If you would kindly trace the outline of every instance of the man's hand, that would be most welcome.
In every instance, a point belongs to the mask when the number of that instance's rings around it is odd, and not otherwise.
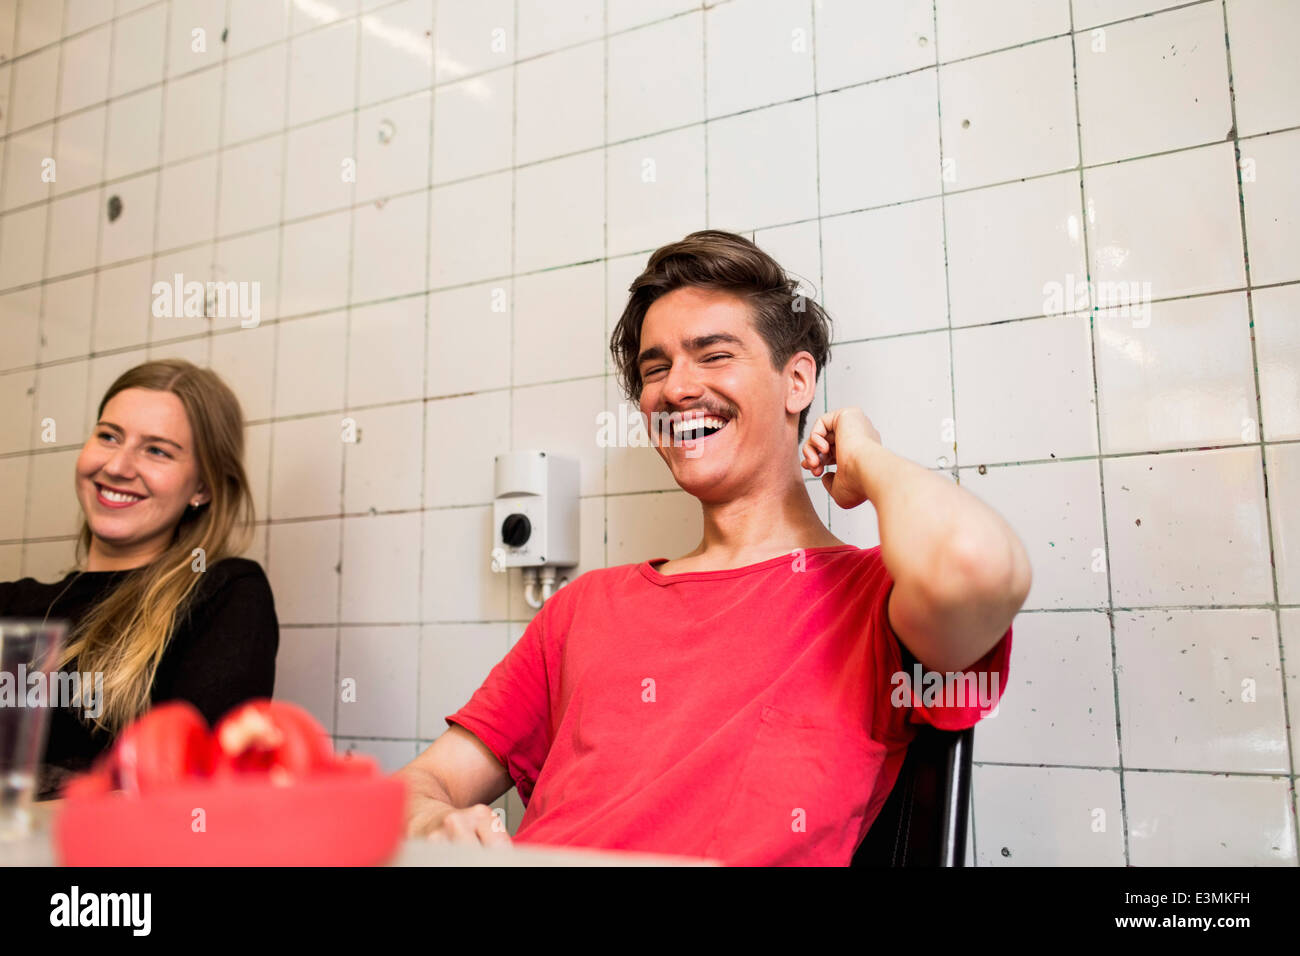
[[[859,473],[861,463],[866,457],[859,453],[868,443],[881,444],[881,436],[861,409],[856,407],[844,407],[818,417],[803,447],[802,467],[821,477],[824,486],[838,506],[849,510],[868,500],[866,476]],[[836,465],[836,473],[824,471],[830,465]]]
[[[506,828],[503,817],[486,804],[477,804],[463,809],[453,809],[444,815],[439,825],[429,833],[427,839],[433,842],[445,841],[462,844],[492,846],[513,844]]]
[[[421,754],[394,775],[407,783],[406,836],[495,845],[511,843],[503,821],[487,805],[506,793],[513,783],[506,769],[481,740],[461,726],[454,724]]]
[[[881,558],[894,583],[887,609],[890,625],[899,639],[928,670],[961,671],[978,661],[998,642],[1025,601],[1032,580],[1026,550],[1008,524],[992,508],[954,482],[882,447],[879,434],[859,408],[845,407],[818,417],[804,446],[802,466],[818,476],[837,505],[848,510],[870,500],[877,513]],[[836,465],[836,473],[822,473],[831,464]]]

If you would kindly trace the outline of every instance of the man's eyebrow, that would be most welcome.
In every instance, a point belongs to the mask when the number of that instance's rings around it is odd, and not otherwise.
[[[745,346],[742,340],[733,334],[722,332],[718,332],[698,336],[684,341],[685,348],[690,351],[698,352],[719,344],[728,344],[744,351]],[[638,357],[637,363],[638,367],[648,361],[654,359],[667,359],[667,354],[661,346],[653,346],[642,351]]]
[[[161,442],[170,444],[174,446],[179,450],[184,451],[183,446],[172,440],[161,436],[149,435],[145,435],[142,440],[146,442]],[[124,429],[113,423],[105,421],[101,421],[97,423],[97,427],[106,427],[125,435]]]

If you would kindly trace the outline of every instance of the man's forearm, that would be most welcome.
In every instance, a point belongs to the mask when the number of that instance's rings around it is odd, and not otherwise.
[[[419,768],[408,765],[395,774],[406,782],[408,789],[406,812],[406,836],[411,837],[426,837],[440,826],[444,817],[457,808],[435,775]]]
[[[913,607],[923,594],[936,632],[953,635],[956,642],[973,637],[963,625],[968,622],[1011,619],[1029,588],[1030,568],[1024,548],[1009,525],[985,503],[947,479],[874,443],[861,452],[860,473],[867,476],[866,492],[877,512],[883,562],[895,583],[895,597],[902,590]],[[963,657],[968,653],[959,646],[949,654],[934,648],[931,659]]]

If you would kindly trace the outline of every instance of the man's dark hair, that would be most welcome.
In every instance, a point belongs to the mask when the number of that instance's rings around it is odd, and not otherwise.
[[[798,283],[771,257],[751,241],[737,234],[716,230],[696,231],[679,241],[660,247],[650,257],[644,270],[629,287],[630,298],[612,334],[610,345],[619,382],[627,398],[639,402],[643,384],[638,363],[641,329],[648,309],[657,298],[680,287],[699,287],[732,293],[750,304],[756,330],[768,347],[773,368],[779,371],[796,352],[809,351],[816,365],[815,381],[830,358],[831,318],[813,299],[800,293]],[[802,442],[810,406],[799,413],[798,438]]]

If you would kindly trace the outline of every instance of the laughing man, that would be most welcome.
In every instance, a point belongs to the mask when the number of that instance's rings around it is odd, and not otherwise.
[[[513,841],[712,857],[728,864],[848,864],[889,794],[918,722],[952,730],[973,726],[997,701],[968,694],[956,702],[895,693],[914,666],[1004,688],[1014,617],[1028,593],[1032,576],[1024,547],[1001,516],[952,481],[888,451],[862,409],[846,407],[818,416],[803,439],[831,339],[829,318],[768,255],[742,236],[703,230],[655,251],[637,280],[610,343],[621,385],[639,406],[659,456],[702,509],[703,540],[688,554],[586,572],[551,597],[464,707],[446,718],[449,730],[400,772],[411,787],[407,834],[491,845],[512,841],[488,805],[514,785],[527,808]],[[839,508],[873,504],[881,544],[866,550],[842,542],[823,525],[806,489],[804,471],[818,477]]]

